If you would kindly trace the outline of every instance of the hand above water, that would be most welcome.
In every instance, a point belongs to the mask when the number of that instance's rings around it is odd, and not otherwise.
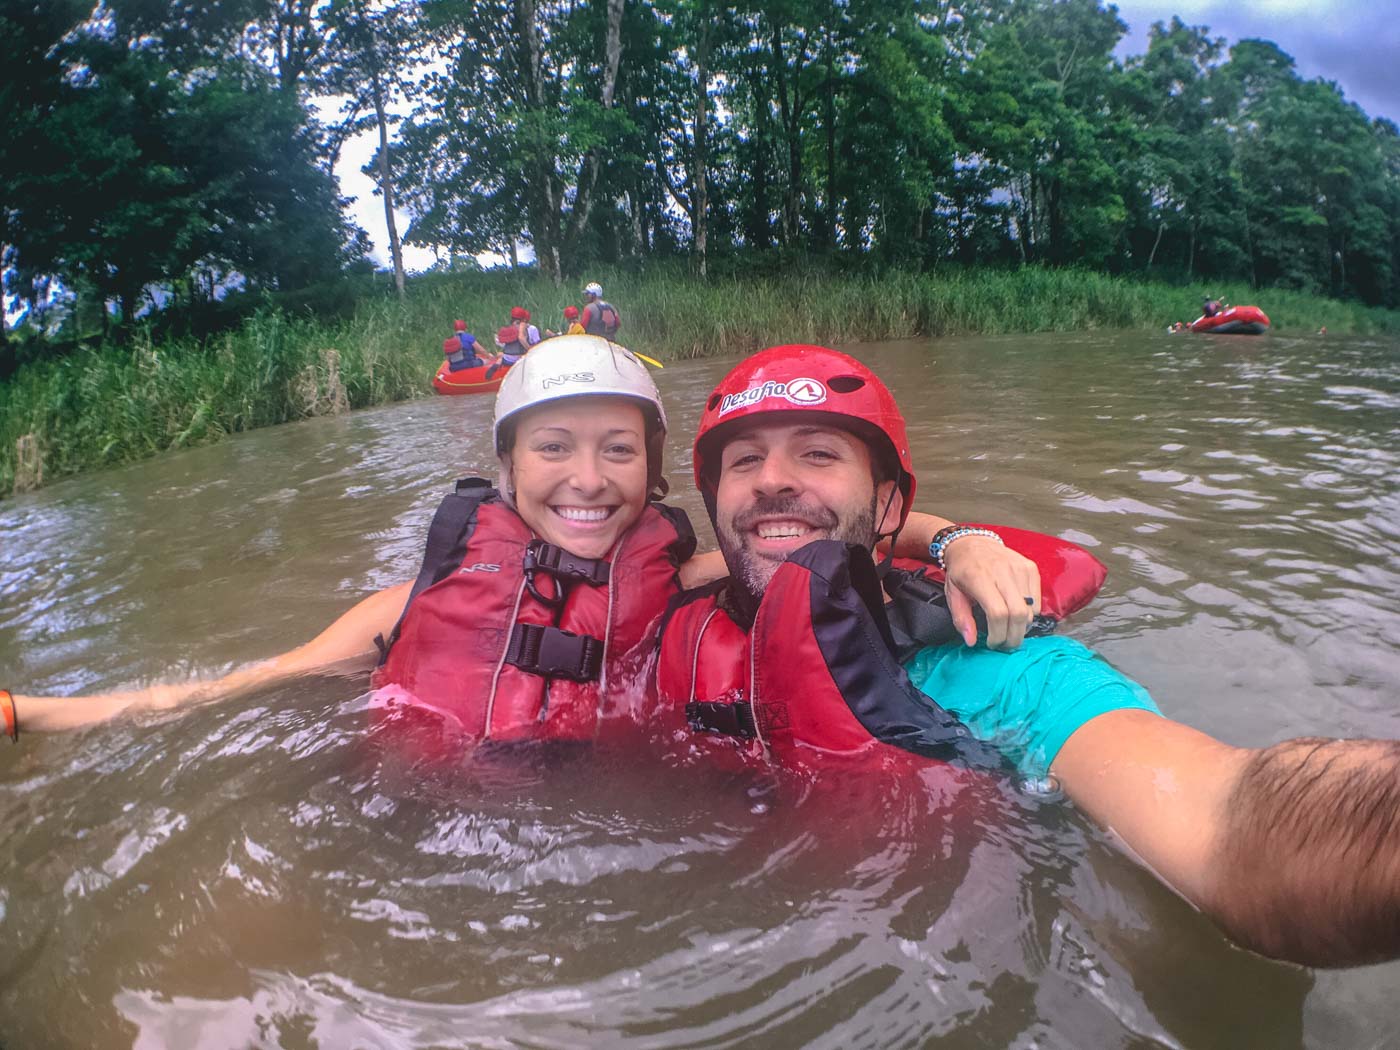
[[[973,606],[981,607],[986,621],[988,646],[993,649],[1012,650],[1018,648],[1041,605],[1041,589],[1039,569],[1033,561],[988,537],[971,535],[957,538],[944,551],[947,603],[956,628],[967,645],[976,645],[978,630],[973,615]]]
[[[1004,546],[996,539],[979,535],[965,535],[951,541],[944,550],[945,586],[948,607],[959,635],[968,646],[977,644],[978,628],[973,616],[973,607],[980,607],[985,615],[988,647],[1009,651],[1019,647],[1035,614],[1041,610],[1040,572],[1035,562]],[[913,511],[909,515],[904,528],[896,540],[893,553],[898,556],[929,561],[929,544],[940,530],[954,523],[939,516]],[[1034,600],[1033,605],[1026,602],[1027,596]]]

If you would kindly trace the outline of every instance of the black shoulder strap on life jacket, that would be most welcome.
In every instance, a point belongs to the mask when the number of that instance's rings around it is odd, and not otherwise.
[[[670,523],[677,533],[677,539],[671,547],[678,566],[686,562],[693,556],[698,544],[696,536],[687,514],[683,509],[654,501],[650,504]]]
[[[923,569],[912,571],[890,566],[883,568],[883,586],[890,599],[885,606],[897,659],[903,663],[925,648],[961,641],[948,607],[943,584],[928,577]],[[1025,633],[1030,637],[1052,634],[1059,622],[1047,615],[1036,615]],[[986,631],[985,615],[979,606],[973,606],[973,617],[980,633]]]
[[[386,643],[381,636],[375,640],[380,649],[380,665],[384,663],[390,650],[397,640],[408,609],[422,592],[452,573],[464,557],[467,544],[476,525],[478,510],[481,504],[497,495],[491,483],[481,478],[458,479],[452,493],[445,497],[436,512],[429,530],[423,562],[404,608]]]
[[[941,761],[987,769],[1005,769],[1006,761],[995,749],[973,738],[967,728],[952,714],[916,688],[897,659],[878,572],[867,548],[829,540],[812,542],[789,556],[788,561],[806,568],[811,576],[813,629],[837,689],[854,716],[876,740]]]
[[[916,654],[922,648],[944,644],[958,640],[959,636],[947,606],[944,588],[940,583],[929,579],[922,570],[912,571],[889,567],[884,574],[884,589],[891,599],[886,608],[896,658],[902,663]]]

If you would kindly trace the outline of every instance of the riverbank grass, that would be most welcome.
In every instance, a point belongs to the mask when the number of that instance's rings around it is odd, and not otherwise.
[[[133,346],[100,345],[25,367],[0,387],[0,494],[22,491],[80,472],[138,460],[168,450],[214,441],[229,433],[431,394],[429,378],[441,359],[440,346],[460,317],[485,345],[514,305],[526,305],[538,326],[560,328],[563,307],[580,297],[530,273],[427,274],[411,281],[406,302],[387,297],[363,300],[349,322],[329,323],[264,311],[240,328],[205,341],[177,340],[158,345],[139,337]],[[623,316],[622,342],[663,360],[741,353],[779,342],[845,343],[953,335],[1108,329],[1156,330],[1196,315],[1199,290],[1130,281],[1093,272],[1026,268],[1014,271],[954,271],[925,275],[839,276],[799,273],[779,278],[729,277],[702,283],[680,272],[597,275]],[[1215,286],[1210,291],[1234,303],[1257,303],[1269,313],[1276,332],[1400,333],[1400,314],[1295,293]]]

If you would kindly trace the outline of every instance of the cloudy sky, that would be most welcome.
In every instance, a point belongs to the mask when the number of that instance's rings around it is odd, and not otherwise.
[[[1120,47],[1120,54],[1140,54],[1146,50],[1149,27],[1156,21],[1169,22],[1174,13],[1191,25],[1205,25],[1215,37],[1225,37],[1230,44],[1249,37],[1270,40],[1295,59],[1299,73],[1305,80],[1319,77],[1337,82],[1348,100],[1358,103],[1370,117],[1383,116],[1400,123],[1400,23],[1393,0],[1248,0],[1121,0],[1115,5],[1130,31]]]
[[[1400,19],[1383,12],[1395,9],[1393,0],[1223,0],[1120,0],[1116,6],[1129,31],[1119,48],[1120,57],[1146,51],[1149,28],[1156,21],[1169,22],[1174,13],[1190,25],[1203,25],[1230,44],[1249,37],[1271,40],[1294,58],[1300,75],[1306,79],[1319,77],[1337,82],[1348,100],[1358,103],[1370,117],[1383,116],[1400,123]],[[369,134],[357,142],[348,144],[338,171],[344,193],[357,197],[351,211],[374,243],[376,261],[387,266],[387,239],[382,204],[373,194],[373,182],[358,172],[373,152],[375,138]],[[409,270],[425,268],[434,262],[430,252],[409,248],[404,253]],[[407,216],[400,218],[400,234],[407,228]]]

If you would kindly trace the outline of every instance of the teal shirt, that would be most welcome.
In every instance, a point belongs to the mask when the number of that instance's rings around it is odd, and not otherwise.
[[[1118,672],[1085,646],[1065,637],[1029,637],[1016,652],[996,652],[979,643],[974,649],[958,643],[923,650],[904,665],[913,682],[924,693],[962,721],[974,736],[996,747],[1028,778],[1044,778],[1063,744],[1079,727],[1101,714],[1120,709],[1137,709],[1161,713],[1145,688]]]

